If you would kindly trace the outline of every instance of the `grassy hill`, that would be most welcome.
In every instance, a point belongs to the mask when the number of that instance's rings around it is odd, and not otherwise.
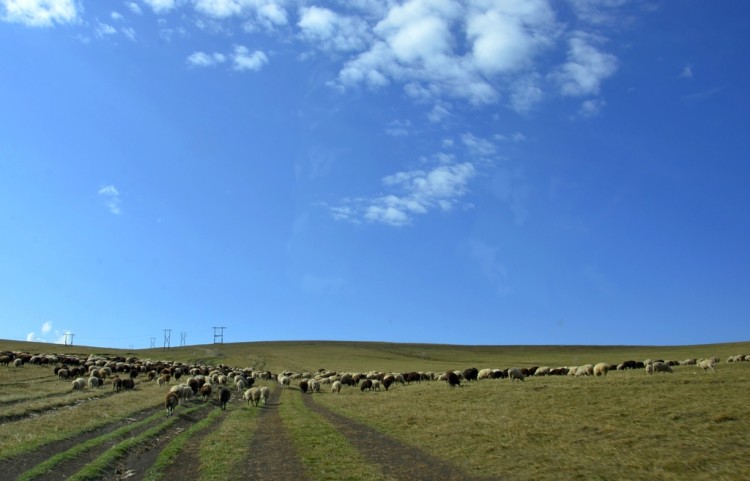
[[[380,370],[385,371],[441,371],[471,367],[484,368],[542,365],[559,366],[601,362],[618,363],[629,359],[640,360],[651,358],[682,360],[688,358],[718,356],[724,359],[730,355],[750,354],[750,342],[679,346],[482,346],[372,342],[326,341],[281,341],[194,345],[165,349],[128,350],[4,340],[0,340],[0,350],[26,351],[32,353],[65,353],[136,356],[142,358],[171,360],[189,363],[227,364],[240,367],[250,367],[277,372],[284,370],[312,371],[322,368],[329,370],[350,371]]]

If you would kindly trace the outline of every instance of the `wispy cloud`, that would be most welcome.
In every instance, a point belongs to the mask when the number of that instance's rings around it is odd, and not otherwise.
[[[78,16],[79,8],[75,0],[0,0],[0,6],[4,7],[4,11],[3,20],[15,23],[21,23],[29,26],[38,27],[49,27],[55,24],[63,24],[75,22],[79,20]]]
[[[200,51],[196,51],[187,58],[187,63],[192,66],[197,67],[208,67],[223,63],[226,61],[226,56],[223,54],[215,52],[211,54]]]
[[[422,215],[434,210],[451,211],[469,191],[468,184],[476,174],[476,169],[472,163],[465,162],[446,165],[439,165],[428,170],[418,169],[398,172],[382,178],[382,184],[387,192],[376,196],[344,200],[340,205],[330,207],[330,211],[335,219],[358,223],[362,222],[386,224],[392,226],[404,226],[412,223],[415,216]]]
[[[104,198],[105,204],[108,208],[111,213],[117,215],[121,214],[120,203],[121,205],[120,193],[117,188],[113,185],[108,185],[102,188],[96,193],[100,196]]]
[[[693,72],[692,68],[690,64],[686,65],[685,65],[678,75],[678,77],[683,78],[692,78],[693,76]]]
[[[31,342],[53,342],[59,344],[64,344],[66,337],[66,332],[58,330],[53,330],[53,325],[51,321],[46,321],[41,325],[39,330],[40,334],[38,334],[34,331],[28,332],[26,336],[26,341]],[[54,340],[50,341],[47,336],[53,333]]]

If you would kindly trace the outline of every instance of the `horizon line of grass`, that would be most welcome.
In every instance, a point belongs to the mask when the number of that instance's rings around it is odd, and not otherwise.
[[[132,448],[154,437],[177,422],[179,416],[173,416],[168,418],[160,424],[146,431],[135,437],[123,441],[117,444],[106,451],[102,455],[68,478],[69,481],[80,481],[100,479],[106,474],[106,470],[113,462],[122,457]],[[181,414],[190,414],[199,410],[207,408],[208,404],[203,404],[186,410]]]

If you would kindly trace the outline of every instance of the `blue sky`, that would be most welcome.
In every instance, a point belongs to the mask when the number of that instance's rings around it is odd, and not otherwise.
[[[224,342],[315,339],[472,344],[690,344],[750,340],[750,189],[748,96],[750,4],[741,1],[539,0],[136,0],[132,1],[0,0],[0,338],[60,342],[71,332],[75,344],[143,348],[163,345],[165,329],[171,329],[171,345],[213,343],[213,326],[225,326]]]

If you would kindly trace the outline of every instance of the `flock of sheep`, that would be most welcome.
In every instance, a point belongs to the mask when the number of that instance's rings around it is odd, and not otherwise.
[[[324,385],[334,394],[338,394],[344,386],[358,387],[362,391],[388,390],[391,385],[427,381],[444,381],[451,387],[460,386],[462,381],[476,381],[482,379],[507,379],[511,381],[522,381],[531,376],[605,376],[608,371],[642,369],[648,374],[671,373],[673,366],[696,366],[706,371],[714,371],[714,366],[721,360],[717,357],[676,361],[664,360],[626,361],[619,364],[602,363],[560,367],[538,366],[528,368],[482,369],[471,368],[440,373],[428,372],[340,372],[321,369],[314,373],[286,371],[276,374],[266,371],[257,371],[250,368],[238,368],[220,364],[216,366],[140,359],[133,357],[113,357],[46,354],[33,355],[22,352],[5,351],[0,353],[0,365],[21,367],[26,364],[54,366],[52,371],[61,380],[71,380],[72,391],[101,388],[109,378],[114,391],[131,390],[135,388],[135,379],[139,377],[162,386],[169,385],[173,379],[180,383],[170,386],[164,401],[168,417],[179,404],[200,395],[206,402],[214,391],[219,405],[224,410],[231,398],[232,385],[247,403],[256,407],[261,403],[266,404],[270,396],[270,388],[253,386],[256,380],[276,381],[283,390],[295,382],[302,393],[320,393]],[[728,357],[727,362],[750,361],[750,355],[737,355]]]

